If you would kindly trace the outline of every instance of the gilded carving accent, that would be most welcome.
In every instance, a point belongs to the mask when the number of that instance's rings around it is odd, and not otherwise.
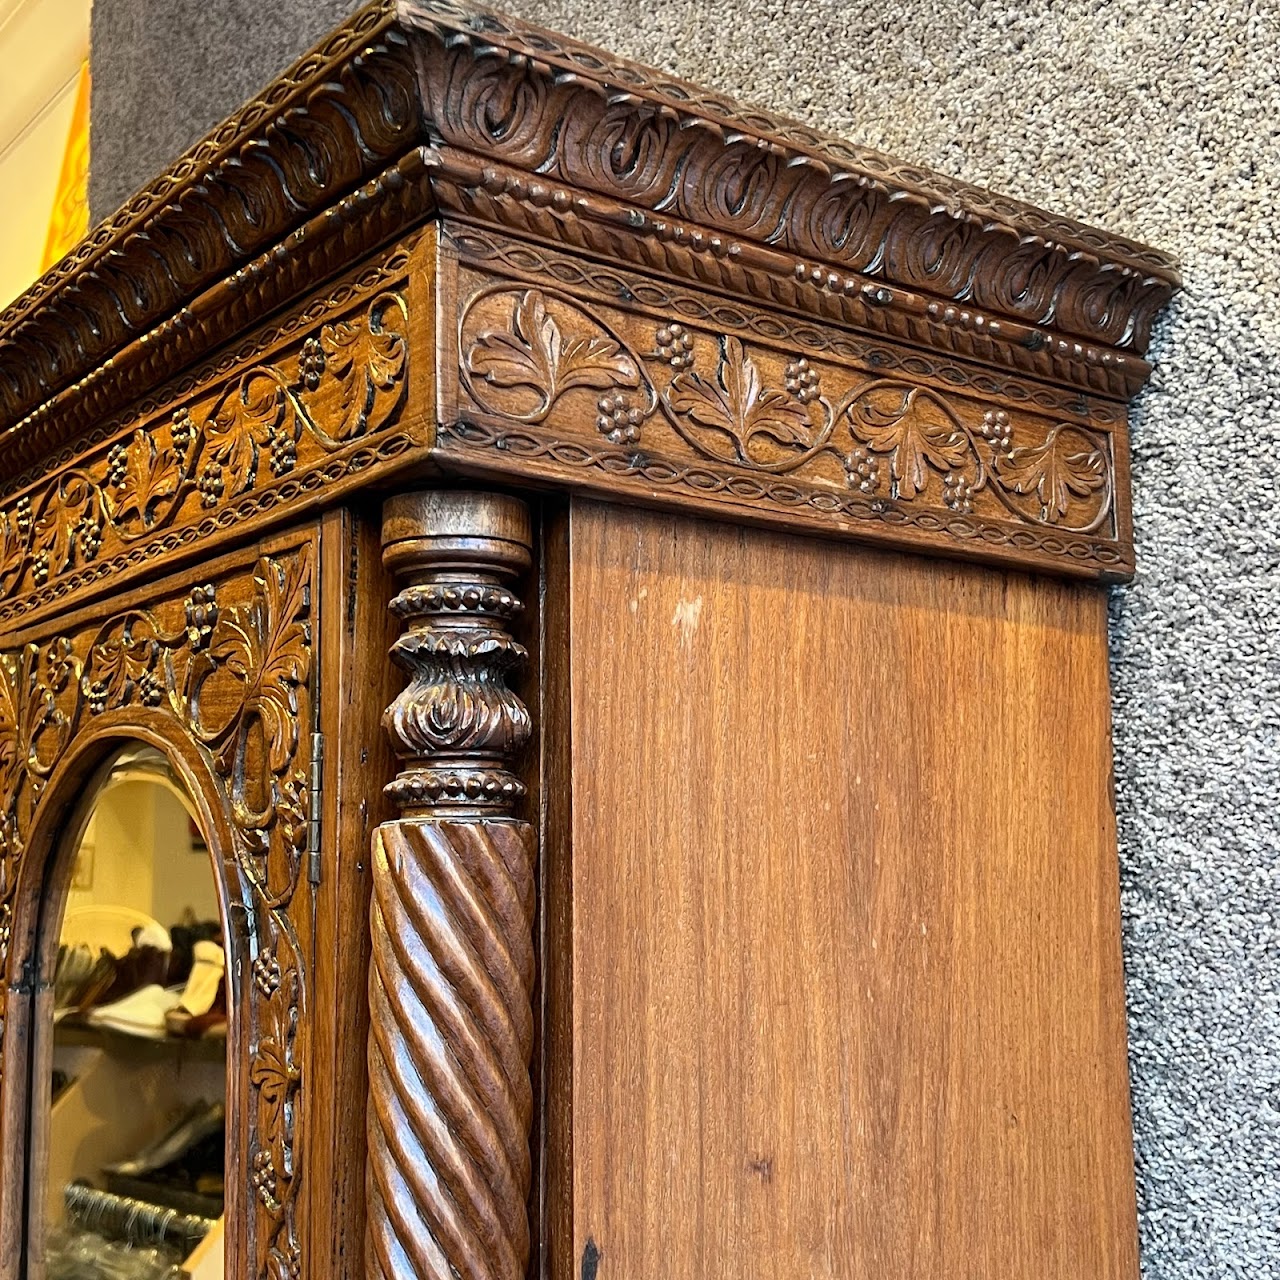
[[[594,419],[600,436],[649,460],[666,456],[700,458],[732,471],[790,477],[797,483],[856,492],[902,512],[920,506],[1075,534],[1115,534],[1111,443],[1108,435],[1073,421],[1053,421],[921,387],[897,378],[871,377],[827,362],[671,321],[651,328],[640,318],[593,311],[560,291],[497,284],[475,293],[460,319],[461,382],[474,405],[496,419],[535,426],[545,423],[563,401],[563,423]]]
[[[78,735],[102,715],[128,708],[141,720],[162,717],[204,750],[231,820],[237,881],[230,888],[245,908],[254,981],[248,985],[250,1136],[249,1159],[260,1210],[252,1241],[257,1276],[296,1276],[302,1257],[297,1212],[301,1170],[298,1119],[307,1075],[301,1027],[307,1005],[307,967],[293,907],[300,888],[307,821],[306,750],[311,713],[313,551],[308,545],[263,556],[249,569],[216,577],[147,608],[128,609],[77,631],[0,655],[0,933],[0,965],[7,964],[11,902],[29,835],[50,775]],[[143,520],[146,501],[133,511]]]

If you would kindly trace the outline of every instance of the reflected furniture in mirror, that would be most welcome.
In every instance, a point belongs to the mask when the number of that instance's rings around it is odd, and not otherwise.
[[[108,221],[0,317],[0,943],[4,966],[0,1083],[0,1254],[5,1276],[45,1280],[91,1235],[143,1266],[266,1280],[721,1278],[808,1274],[844,1280],[1137,1280],[1110,747],[1105,587],[1133,573],[1126,405],[1147,378],[1146,341],[1178,278],[1161,253],[893,160],[454,0],[369,4]]]

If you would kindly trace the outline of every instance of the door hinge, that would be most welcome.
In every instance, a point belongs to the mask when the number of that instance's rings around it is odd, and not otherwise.
[[[311,744],[310,769],[308,804],[307,863],[308,880],[314,885],[319,884],[321,876],[321,813],[325,747],[325,738],[321,732],[312,733]]]

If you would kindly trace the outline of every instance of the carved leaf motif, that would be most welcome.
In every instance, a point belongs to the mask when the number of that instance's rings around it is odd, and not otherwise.
[[[299,1080],[299,1073],[288,1046],[276,1036],[268,1036],[260,1042],[250,1068],[250,1081],[258,1091],[265,1113],[265,1136],[270,1147],[274,1166],[288,1175],[292,1140],[290,1109],[293,1092]]]
[[[159,655],[159,645],[151,635],[135,636],[131,624],[126,624],[119,634],[103,640],[94,646],[85,678],[85,685],[91,709],[100,712],[108,707],[128,704],[144,679],[154,673]]]
[[[536,391],[548,406],[572,387],[586,387],[603,390],[620,386],[633,388],[639,385],[638,367],[614,339],[601,334],[565,335],[555,317],[548,312],[543,292],[529,289],[515,304],[511,333],[484,331],[478,336],[467,357],[470,370],[495,386],[507,388],[526,387]]]
[[[970,458],[969,436],[945,407],[932,396],[915,390],[891,385],[865,393],[850,410],[856,421],[853,434],[874,452],[888,455],[895,497],[910,501],[927,486],[931,472],[945,473],[963,468]]]
[[[19,732],[18,703],[15,683],[16,677],[7,660],[0,660],[0,798],[6,801],[4,808],[16,787],[19,764],[18,736]]]
[[[219,619],[210,643],[209,658],[215,665],[222,666],[246,684],[242,712],[245,718],[257,717],[262,725],[271,772],[285,771],[297,747],[297,687],[306,680],[309,668],[309,636],[306,623],[309,564],[300,558],[284,568],[283,575],[273,561],[262,559],[254,576],[260,590],[254,605],[226,612]]]
[[[398,329],[385,326],[389,314],[401,315],[402,304],[396,299],[385,299],[371,309],[367,320],[342,322],[324,327],[319,338],[324,373],[308,403],[320,429],[333,440],[351,440],[380,424],[397,401],[402,390],[407,348],[404,337]]]
[[[72,562],[75,551],[77,530],[81,521],[90,511],[96,499],[94,490],[79,473],[73,473],[57,484],[51,498],[46,499],[34,524],[32,550],[41,564],[45,575],[50,576],[63,570]]]
[[[0,591],[7,592],[20,575],[25,561],[25,550],[22,539],[16,527],[16,522],[8,512],[0,512]]]
[[[241,380],[239,387],[226,397],[209,420],[207,428],[209,445],[206,457],[220,467],[226,496],[234,496],[253,488],[257,480],[261,450],[269,441],[285,410],[286,401],[274,369],[253,370]]]
[[[180,460],[170,448],[160,449],[151,435],[140,429],[134,432],[127,454],[127,466],[120,494],[113,504],[113,518],[122,523],[134,518],[148,528],[155,523],[158,505],[177,492],[181,477]]]
[[[751,463],[750,444],[755,437],[764,436],[784,446],[806,448],[811,443],[813,428],[808,414],[800,403],[779,390],[762,390],[759,370],[739,339],[730,336],[724,343],[715,383],[711,383],[692,370],[680,372],[672,381],[668,402],[674,413],[686,416],[698,424],[724,433],[732,441],[740,461]]]
[[[1059,425],[1052,430],[1041,444],[1015,449],[999,468],[1000,477],[1007,488],[1018,494],[1036,494],[1041,504],[1041,518],[1055,524],[1068,515],[1073,499],[1085,499],[1103,489],[1108,481],[1105,459],[1095,444],[1067,425]]]

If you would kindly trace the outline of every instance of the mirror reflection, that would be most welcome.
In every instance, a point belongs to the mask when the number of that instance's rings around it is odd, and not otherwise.
[[[161,753],[138,746],[121,752],[107,765],[68,833],[75,845],[58,864],[70,872],[58,940],[49,1046],[41,1056],[49,1072],[49,1091],[34,1090],[37,1106],[48,1111],[33,1124],[34,1184],[43,1190],[43,1274],[50,1280],[127,1280],[192,1275],[204,1280],[222,1274],[221,1229],[224,1196],[227,1014],[226,955],[212,861],[182,785]]]

